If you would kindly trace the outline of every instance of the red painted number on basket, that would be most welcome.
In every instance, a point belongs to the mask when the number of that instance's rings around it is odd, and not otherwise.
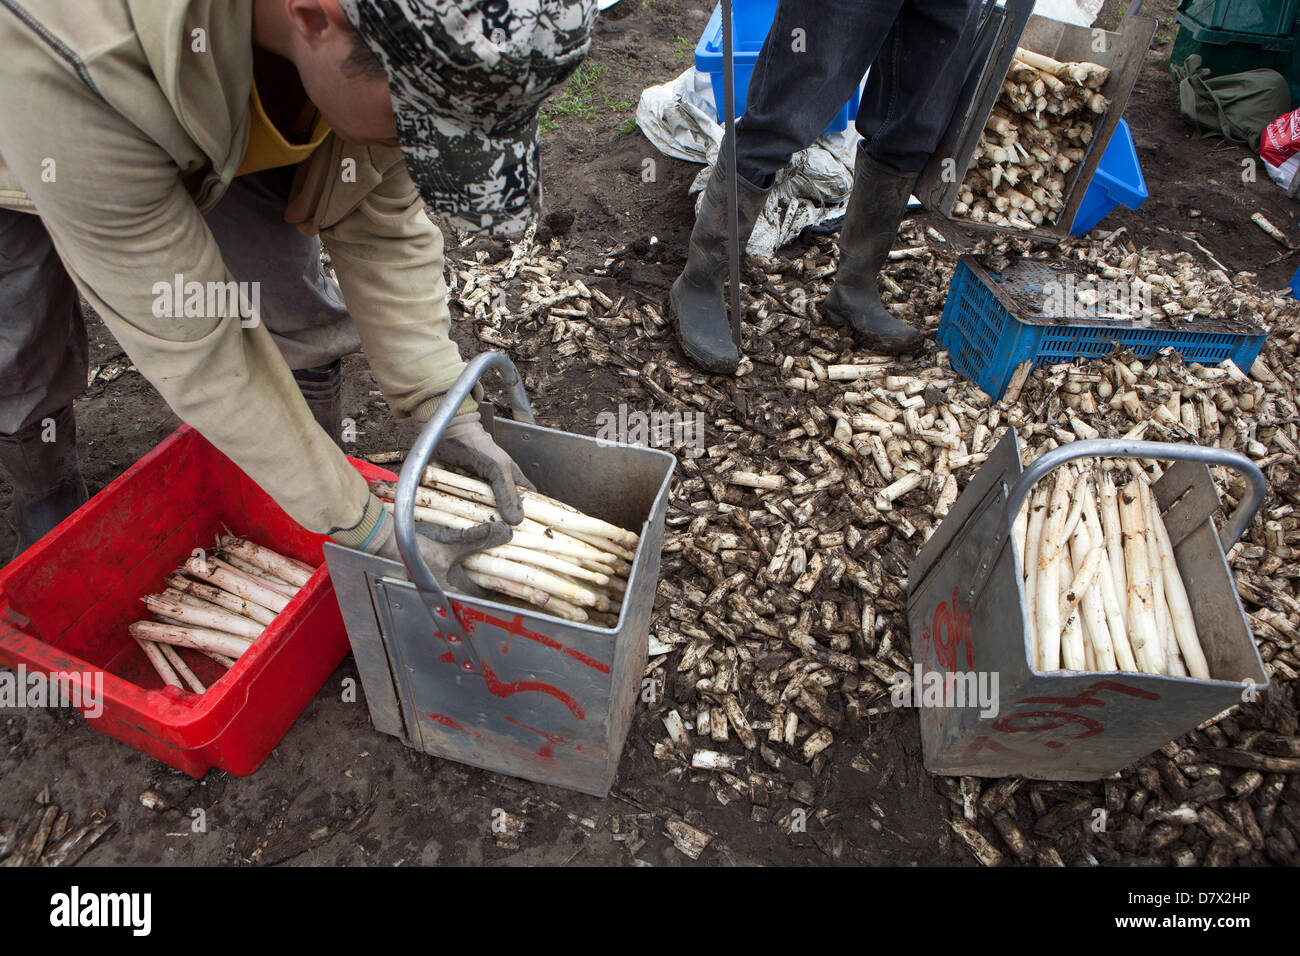
[[[972,613],[969,601],[960,600],[960,588],[954,588],[951,604],[947,601],[940,602],[935,608],[931,626],[922,631],[921,644],[931,648],[938,663],[944,670],[951,673],[958,670],[958,649],[964,646],[966,670],[974,670],[973,645],[970,639],[970,625]]]
[[[987,735],[976,737],[963,756],[969,760],[985,750],[1025,757],[1057,759],[1070,753],[1072,741],[1098,736],[1105,732],[1105,723],[1101,720],[1076,711],[1084,707],[1105,708],[1107,701],[1098,695],[1107,691],[1150,701],[1160,700],[1160,694],[1113,680],[1094,682],[1077,695],[1064,697],[1028,697],[1017,701],[1017,706],[1049,705],[1060,709],[1038,709],[1022,710],[997,718],[990,726],[999,734],[1034,734],[1035,738],[1024,742],[1044,748],[1035,753],[1012,747]],[[1063,734],[1053,734],[1060,730],[1068,731]]]

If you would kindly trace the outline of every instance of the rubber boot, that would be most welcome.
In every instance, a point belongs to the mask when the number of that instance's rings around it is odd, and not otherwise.
[[[849,326],[863,346],[882,354],[899,354],[917,350],[925,338],[910,325],[892,316],[883,306],[877,290],[877,278],[895,239],[918,173],[903,173],[877,162],[859,147],[857,154],[854,182],[840,234],[840,255],[835,284],[821,305],[823,317],[831,323]]]
[[[327,364],[307,369],[294,370],[293,375],[317,422],[335,442],[341,445],[342,427],[341,393],[343,378],[341,368],[341,358]]]
[[[729,272],[728,248],[729,240],[726,164],[725,156],[719,156],[704,192],[704,197],[689,241],[687,265],[670,290],[670,308],[674,317],[679,341],[687,355],[702,368],[713,372],[734,373],[740,362],[740,316],[729,322],[723,287]],[[742,253],[766,200],[768,190],[753,186],[742,176],[738,176],[738,235]]]
[[[12,520],[17,534],[17,543],[12,557],[16,557],[78,509],[89,498],[77,458],[75,415],[70,405],[12,435],[0,435],[0,461],[9,475],[13,490]]]

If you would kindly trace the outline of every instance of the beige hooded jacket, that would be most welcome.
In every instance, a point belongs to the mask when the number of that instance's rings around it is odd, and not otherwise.
[[[369,498],[365,483],[326,433],[316,425],[268,331],[236,315],[201,317],[157,317],[155,286],[183,275],[184,282],[233,282],[202,216],[222,197],[241,162],[249,136],[253,0],[0,0],[0,206],[40,215],[70,275],[134,362],[180,417],[200,431],[308,529],[325,533],[358,525]],[[286,217],[325,244],[372,369],[395,415],[426,420],[464,366],[449,336],[441,234],[428,219],[398,149],[348,145],[332,133],[300,168]]]

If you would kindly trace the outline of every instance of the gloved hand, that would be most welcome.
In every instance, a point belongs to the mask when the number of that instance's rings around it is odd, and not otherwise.
[[[488,482],[493,491],[499,513],[508,524],[516,525],[523,519],[523,511],[517,488],[520,484],[529,490],[536,490],[505,451],[498,446],[482,425],[479,411],[458,414],[451,419],[434,453],[437,460],[459,467]]]
[[[465,529],[451,529],[417,522],[416,541],[423,559],[436,578],[454,591],[474,597],[487,597],[488,593],[471,582],[459,562],[468,555],[509,542],[512,536],[510,526],[497,522],[489,522]],[[400,562],[402,558],[397,547],[394,516],[385,511],[380,523],[362,550],[368,553]]]
[[[530,490],[536,490],[506,452],[499,447],[483,427],[479,412],[473,411],[452,417],[434,453],[437,461],[459,467],[487,482],[492,489],[497,509],[506,523],[491,522],[464,529],[455,529],[417,522],[417,542],[423,558],[435,576],[457,592],[476,597],[488,597],[487,593],[471,582],[459,562],[468,555],[509,542],[512,536],[510,525],[517,525],[523,518],[523,509],[518,490],[520,485]],[[385,510],[360,550],[393,560],[402,561],[396,542],[395,521]],[[372,497],[372,506],[379,506],[378,500]]]

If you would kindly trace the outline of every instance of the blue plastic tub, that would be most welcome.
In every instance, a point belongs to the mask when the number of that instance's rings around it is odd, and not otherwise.
[[[744,113],[748,85],[760,50],[774,19],[778,0],[733,0],[735,106],[737,118]],[[722,12],[720,4],[715,7],[695,50],[695,68],[709,75],[717,119],[720,124],[725,122],[724,104]],[[827,127],[826,133],[843,132],[857,116],[860,92],[856,91]]]
[[[1131,209],[1138,209],[1149,196],[1129,128],[1125,120],[1121,118],[1076,213],[1070,235],[1077,237],[1085,236],[1119,204]]]
[[[951,365],[995,399],[1001,398],[1018,363],[1033,359],[1035,366],[1105,357],[1118,348],[1128,349],[1140,357],[1150,356],[1169,346],[1179,351],[1185,361],[1213,366],[1231,358],[1242,370],[1249,369],[1263,345],[1264,332],[1240,326],[1241,331],[1149,327],[1118,319],[1055,319],[1027,311],[1024,303],[1044,303],[1048,297],[1047,282],[1065,282],[1066,266],[1041,260],[1023,260],[1000,273],[985,267],[980,256],[961,256],[952,279],[937,334],[939,345],[949,351]],[[1218,329],[1231,329],[1226,323]]]

